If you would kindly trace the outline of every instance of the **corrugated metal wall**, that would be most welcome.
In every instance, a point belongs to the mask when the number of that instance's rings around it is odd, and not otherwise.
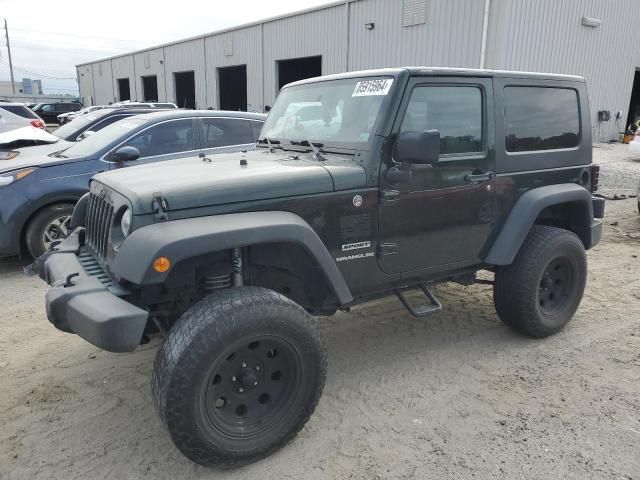
[[[117,96],[116,78],[130,78],[132,99],[142,100],[141,75],[157,74],[160,100],[175,101],[173,72],[195,71],[196,104],[198,108],[217,107],[219,103],[217,87],[217,67],[247,64],[249,110],[262,111],[265,104],[271,105],[277,93],[277,60],[322,55],[322,74],[378,67],[413,65],[479,67],[482,44],[483,17],[486,0],[411,0],[410,16],[403,8],[405,0],[352,0],[322,8],[137,53],[103,61],[103,77],[98,74],[94,64],[79,65],[81,96],[93,95],[96,103],[105,103]],[[485,68],[578,74],[586,76],[589,86],[595,140],[603,141],[616,137],[616,132],[624,129],[635,69],[640,67],[640,50],[635,39],[640,23],[639,0],[491,0]],[[582,16],[599,18],[603,23],[597,28],[582,26]],[[597,123],[598,110],[609,110],[613,114],[610,122]],[[112,67],[111,90],[104,77]],[[614,114],[622,111],[622,119],[616,122]]]
[[[249,111],[261,111],[264,103],[262,97],[262,66],[261,33],[262,29],[260,25],[231,31],[205,38],[206,68],[207,107],[217,108],[219,104],[218,81],[218,67],[246,65],[247,71],[247,99]]]
[[[100,62],[92,64],[93,82],[93,86],[95,94],[95,98],[97,103],[107,104],[114,101],[117,91],[114,94],[114,88],[112,67],[111,60]]]
[[[93,81],[92,64],[77,66],[76,69],[79,86],[80,98],[84,105],[94,104],[98,103],[96,102],[93,86]]]
[[[640,3],[636,0],[492,0],[490,25],[487,48],[487,68],[576,74],[586,77],[589,89],[593,133],[595,141],[606,141],[617,138],[617,132],[624,130],[626,121],[635,71],[640,67],[640,50],[637,46],[637,36],[640,29]],[[613,116],[610,122],[597,122],[598,110],[609,110]],[[596,28],[582,25],[583,16],[599,19],[603,22]],[[617,111],[622,111],[622,118],[616,122],[615,115]]]
[[[412,65],[449,66],[478,68],[480,55],[484,4],[484,0],[426,0],[426,23],[403,27],[403,0],[373,0],[351,3],[349,33],[349,70]],[[374,25],[372,31],[365,26],[372,21]]]
[[[196,108],[201,109],[205,109],[210,105],[208,102],[206,84],[207,86],[205,59],[205,39],[197,39],[189,41],[171,45],[164,47],[164,58],[166,75],[165,79],[167,96],[169,101],[176,102],[174,79],[174,73],[179,72],[190,71],[194,71]]]
[[[136,79],[135,68],[133,60],[133,55],[128,55],[126,56],[113,58],[111,61],[113,91],[113,95],[116,97],[116,101],[120,100],[117,80],[127,78],[129,79],[129,86],[131,99],[137,98]],[[94,70],[94,84],[96,78]]]
[[[346,71],[347,39],[346,18],[347,10],[345,4],[282,19],[263,24],[264,31],[263,35],[265,104],[272,105],[278,92],[276,61],[297,58],[315,56],[322,56],[322,74],[332,74]]]
[[[142,76],[157,76],[158,96],[157,101],[167,101],[164,64],[164,53],[163,48],[158,48],[134,54],[134,61],[136,76],[136,96],[131,99],[141,101],[144,99],[142,80]]]

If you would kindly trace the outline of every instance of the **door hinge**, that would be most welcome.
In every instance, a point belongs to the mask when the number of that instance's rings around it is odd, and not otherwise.
[[[164,198],[160,192],[154,192],[153,195],[152,205],[152,209],[154,213],[154,221],[159,222],[166,221],[168,220],[168,216],[166,212],[169,208],[168,203],[165,197]]]
[[[392,243],[381,243],[378,247],[378,252],[379,256],[384,256],[398,254],[399,252],[399,248],[398,244]]]
[[[382,201],[384,205],[394,204],[400,200],[400,192],[397,190],[386,190],[382,192]]]

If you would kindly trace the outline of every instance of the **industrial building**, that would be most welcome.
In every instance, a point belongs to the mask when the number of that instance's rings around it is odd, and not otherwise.
[[[640,49],[637,44],[640,9],[635,0],[347,0],[322,6],[77,66],[80,95],[85,104],[103,104],[127,99],[169,101],[188,108],[213,108],[259,111],[272,104],[280,88],[288,82],[313,76],[373,68],[411,65],[457,67],[548,72],[583,75],[588,81],[594,141],[615,140],[629,123],[640,116]]]

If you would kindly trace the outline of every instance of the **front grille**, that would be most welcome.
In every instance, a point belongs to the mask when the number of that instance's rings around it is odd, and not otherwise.
[[[85,223],[86,234],[85,243],[98,257],[104,260],[106,256],[110,230],[113,218],[114,210],[113,205],[107,197],[103,193],[97,194],[92,192],[89,197]]]
[[[113,286],[113,281],[101,265],[95,258],[92,253],[85,249],[81,249],[78,256],[78,259],[85,272],[90,276],[97,278],[105,287],[109,288]]]

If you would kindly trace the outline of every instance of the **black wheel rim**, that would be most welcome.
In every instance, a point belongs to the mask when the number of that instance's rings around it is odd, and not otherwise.
[[[301,383],[302,367],[299,353],[291,344],[282,338],[271,336],[261,336],[239,341],[225,350],[214,362],[208,373],[203,399],[208,427],[230,438],[244,438],[258,435],[269,429],[288,413],[295,400]]]
[[[548,264],[543,273],[539,283],[538,296],[538,305],[543,314],[550,316],[555,315],[565,310],[573,301],[573,296],[575,275],[574,266],[567,257],[561,257],[553,260]]]

